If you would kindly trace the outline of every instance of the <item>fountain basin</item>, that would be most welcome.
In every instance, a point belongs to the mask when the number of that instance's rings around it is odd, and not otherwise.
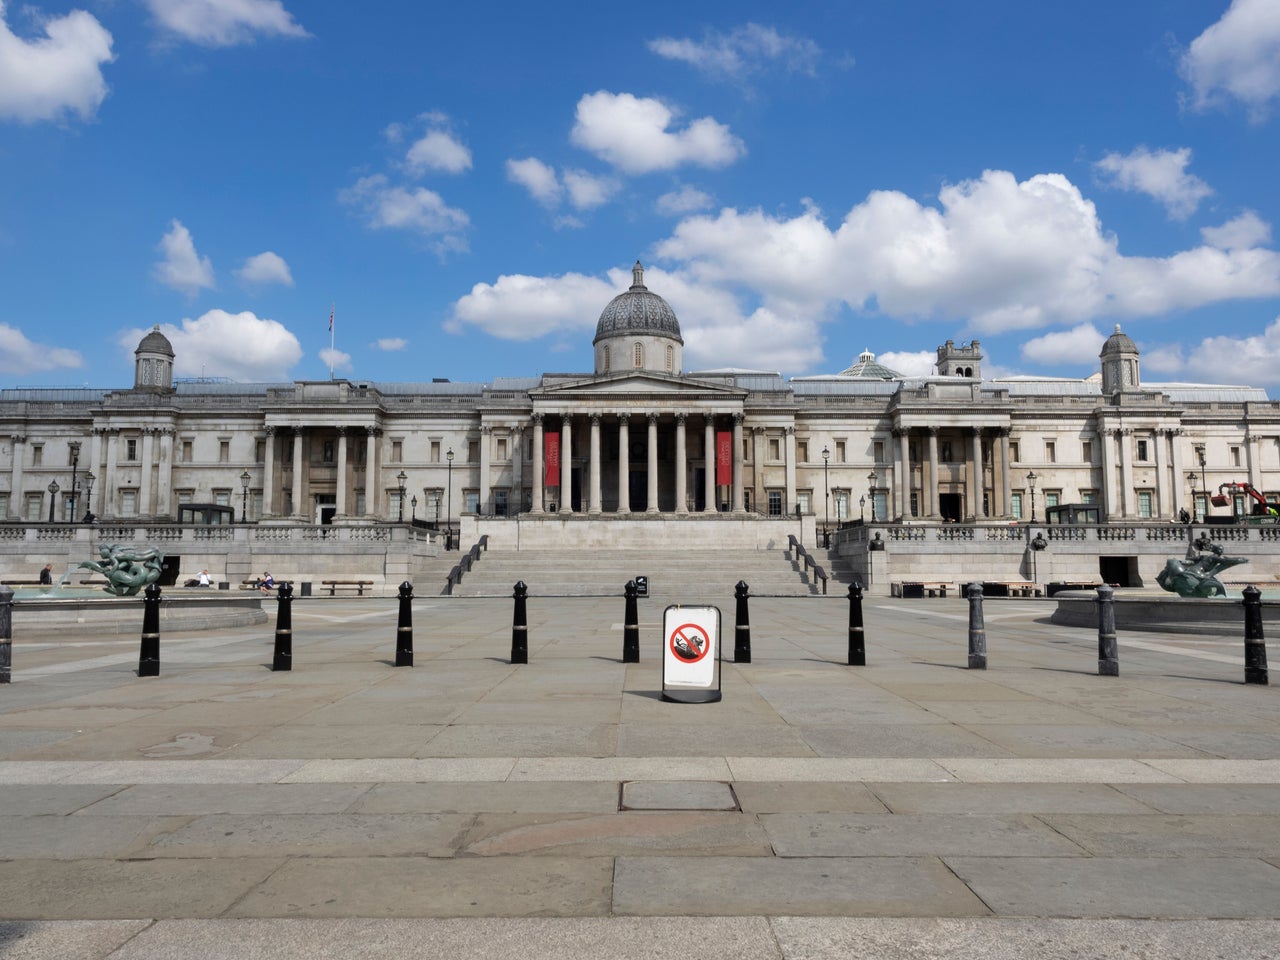
[[[93,595],[47,597],[34,591],[23,590],[15,593],[12,610],[13,635],[18,641],[25,637],[74,632],[76,637],[107,635],[141,635],[144,601],[142,595],[126,598],[108,596],[100,591]],[[242,595],[205,591],[162,595],[160,606],[160,632],[200,631],[267,623],[268,616],[262,605],[265,598],[255,591]]]
[[[1148,630],[1153,632],[1198,635],[1221,635],[1244,638],[1244,611],[1242,598],[1238,596],[1215,598],[1186,598],[1167,592],[1115,589],[1113,606],[1117,630]],[[1097,591],[1060,591],[1054,596],[1057,606],[1050,619],[1053,623],[1068,626],[1098,628]],[[1280,628],[1280,601],[1263,599],[1261,604],[1264,632],[1276,636]]]

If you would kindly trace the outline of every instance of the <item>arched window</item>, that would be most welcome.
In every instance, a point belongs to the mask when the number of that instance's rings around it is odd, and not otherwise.
[[[606,345],[603,349],[602,364],[603,372],[609,372],[611,367],[610,348]]]
[[[644,361],[644,350],[642,342],[637,342],[634,345],[633,362],[634,368],[642,368]]]
[[[667,345],[665,349],[665,369],[668,373],[673,372],[674,360],[674,350],[671,345]]]

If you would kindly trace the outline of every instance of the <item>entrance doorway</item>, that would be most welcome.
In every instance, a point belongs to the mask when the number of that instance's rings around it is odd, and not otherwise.
[[[315,518],[318,524],[326,525],[331,524],[336,512],[336,494],[315,494],[316,508]]]
[[[959,493],[939,493],[939,511],[943,522],[960,522],[963,518],[963,496]]]

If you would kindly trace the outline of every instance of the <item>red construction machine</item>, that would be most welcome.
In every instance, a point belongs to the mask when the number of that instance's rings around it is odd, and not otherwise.
[[[1237,522],[1258,523],[1276,523],[1280,518],[1280,504],[1274,504],[1268,501],[1263,494],[1247,482],[1228,482],[1220,485],[1217,494],[1210,496],[1210,503],[1216,507],[1232,506],[1233,517]],[[1237,512],[1235,508],[1238,495],[1248,496],[1254,501],[1249,512]]]

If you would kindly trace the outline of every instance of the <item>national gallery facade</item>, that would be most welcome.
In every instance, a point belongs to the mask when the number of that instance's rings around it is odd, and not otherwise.
[[[157,327],[138,343],[133,386],[119,389],[20,388],[0,390],[0,520],[32,524],[83,520],[230,522],[280,524],[457,523],[462,517],[570,522],[731,517],[743,520],[806,516],[817,527],[860,518],[878,523],[1011,523],[1068,503],[1095,506],[1102,521],[1175,521],[1184,509],[1201,515],[1222,483],[1246,483],[1280,501],[1280,406],[1257,387],[1142,383],[1136,344],[1117,328],[1102,349],[1098,374],[1087,379],[983,379],[980,343],[939,346],[935,376],[901,377],[866,353],[840,374],[786,380],[772,372],[684,369],[680,323],[665,299],[647,288],[638,262],[631,287],[605,305],[594,336],[594,371],[477,382],[384,383],[349,380],[244,383],[175,381],[173,347]]]

